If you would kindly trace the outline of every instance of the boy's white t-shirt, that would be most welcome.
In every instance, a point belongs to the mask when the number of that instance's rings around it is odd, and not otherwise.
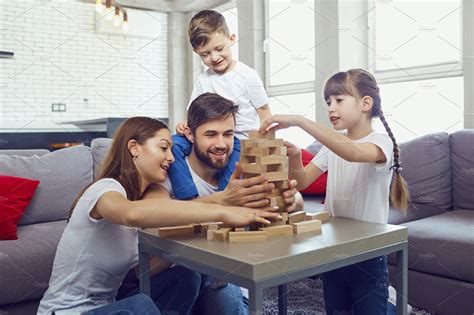
[[[48,289],[44,295],[39,305],[38,314],[51,314],[54,310],[55,314],[77,314],[104,305],[114,302],[118,290],[128,271],[138,264],[138,229],[134,227],[123,226],[112,223],[104,219],[96,220],[89,215],[100,197],[107,192],[115,191],[120,193],[126,198],[126,191],[120,183],[113,179],[108,178],[99,180],[87,189],[78,202],[60,240],[56,253]]]
[[[250,130],[258,130],[260,126],[260,119],[257,112],[257,109],[268,103],[268,98],[262,81],[256,71],[245,64],[237,61],[233,70],[223,74],[219,74],[215,72],[210,68],[199,76],[194,85],[188,108],[192,101],[200,95],[208,92],[217,94],[232,101],[239,106],[236,116],[236,129],[235,127],[236,136],[240,139],[244,139],[248,138],[247,134],[243,132]]]
[[[325,203],[325,210],[330,211],[332,216],[349,218],[358,220],[384,224],[388,222],[389,204],[389,191],[393,172],[390,168],[392,164],[393,156],[393,143],[388,135],[373,132],[365,137],[355,141],[357,143],[372,143],[379,147],[385,155],[387,160],[384,164],[351,162],[345,160],[324,146],[313,159],[312,161],[317,167],[323,171],[328,171],[328,176]]]

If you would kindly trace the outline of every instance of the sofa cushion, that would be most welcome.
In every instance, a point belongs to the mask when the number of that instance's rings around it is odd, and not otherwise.
[[[102,163],[109,150],[112,143],[112,139],[108,138],[97,138],[92,140],[91,144],[93,163],[93,177],[95,181],[98,177],[100,173]]]
[[[408,227],[408,263],[409,269],[440,276],[474,283],[474,211],[468,210],[454,210],[441,214],[403,224]],[[390,255],[389,262],[394,265],[396,260],[394,255]]]
[[[8,149],[4,150],[0,150],[0,154],[11,156],[15,155],[24,156],[31,156],[36,155],[41,156],[50,153],[50,151],[46,149]]]
[[[0,155],[0,169],[3,174],[7,175],[27,178],[39,180],[40,184],[31,203],[26,210],[19,224],[22,225],[67,219],[71,205],[82,189],[92,182],[92,162],[91,149],[86,146],[76,146],[56,151],[40,156],[23,157],[19,156],[10,156]]]
[[[389,209],[389,213],[388,224],[399,224],[412,221],[421,219],[446,212],[449,210],[442,209],[436,206],[431,205],[419,204],[410,204],[408,209],[406,215],[398,209],[391,207]]]
[[[467,129],[458,131],[450,135],[451,158],[452,182],[453,208],[471,209],[474,210],[474,133],[474,129]]]
[[[434,133],[411,140],[400,145],[401,152],[400,159],[403,169],[402,175],[407,182],[411,196],[411,203],[436,206],[442,209],[452,209],[451,184],[451,169],[449,139],[448,133]]]
[[[26,300],[40,298],[47,289],[57,246],[61,237],[66,224],[65,220],[59,221],[20,226],[18,228],[18,240],[2,241],[0,252],[0,277],[2,284],[0,287],[0,305],[5,304],[14,303]]]
[[[17,225],[26,208],[29,204],[40,181],[17,177],[0,175],[0,240],[17,240]]]

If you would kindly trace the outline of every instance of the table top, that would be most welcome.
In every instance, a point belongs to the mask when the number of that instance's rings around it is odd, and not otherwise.
[[[144,229],[139,232],[139,243],[149,246],[156,247],[166,252],[171,256],[178,256],[182,259],[198,262],[226,272],[237,273],[246,278],[254,280],[263,279],[286,272],[294,271],[317,265],[323,264],[406,241],[408,235],[406,227],[386,224],[381,224],[359,221],[343,218],[331,218],[329,222],[322,224],[322,232],[310,232],[285,236],[270,236],[267,241],[255,243],[235,243],[212,241],[208,241],[203,235],[197,234],[193,237],[178,237],[166,239],[157,236],[157,229]]]

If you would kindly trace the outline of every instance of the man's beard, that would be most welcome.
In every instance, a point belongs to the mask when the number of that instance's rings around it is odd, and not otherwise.
[[[210,152],[218,153],[225,152],[226,156],[225,160],[215,161],[210,158],[207,153],[202,151],[199,148],[199,146],[196,141],[193,145],[195,154],[200,161],[201,161],[211,168],[220,169],[224,168],[227,164],[229,157],[230,157],[229,150],[224,149],[218,150],[215,149]]]

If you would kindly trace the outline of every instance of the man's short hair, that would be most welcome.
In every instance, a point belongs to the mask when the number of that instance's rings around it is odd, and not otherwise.
[[[230,37],[230,32],[224,17],[222,14],[213,10],[203,10],[194,15],[189,24],[188,29],[188,34],[191,45],[195,49],[207,44],[210,37],[214,34],[218,32]]]
[[[195,134],[196,129],[201,125],[209,121],[219,119],[223,120],[232,115],[235,123],[235,117],[238,107],[234,102],[214,93],[204,93],[193,100],[188,110],[187,118],[188,126],[193,134]]]

